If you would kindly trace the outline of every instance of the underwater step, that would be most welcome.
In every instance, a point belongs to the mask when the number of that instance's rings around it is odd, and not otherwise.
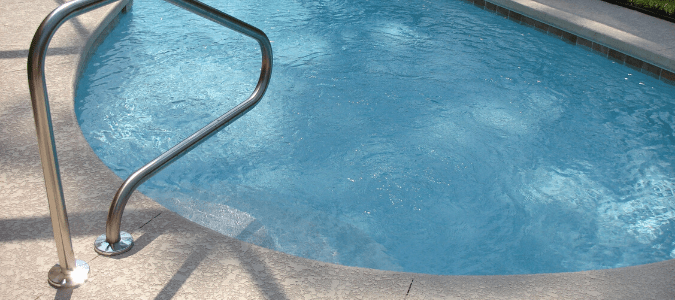
[[[232,237],[250,243],[260,246],[272,249],[276,249],[274,241],[269,235],[264,225],[249,214],[223,204],[207,202],[187,197],[181,198],[171,198],[167,201],[162,203],[168,208],[186,218],[200,225],[216,231],[224,235]]]

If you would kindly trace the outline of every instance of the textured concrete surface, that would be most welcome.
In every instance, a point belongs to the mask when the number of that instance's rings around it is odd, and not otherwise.
[[[671,71],[675,71],[675,24],[659,19],[622,7],[595,0],[490,0],[496,4],[573,33],[648,62]]]
[[[89,282],[76,289],[57,290],[47,285],[47,272],[58,260],[52,234],[26,78],[26,58],[31,38],[42,19],[60,4],[60,0],[15,0],[0,2],[0,130],[0,250],[2,299],[86,299],[105,297],[122,299],[470,299],[675,299],[675,260],[627,268],[573,273],[507,276],[440,276],[382,271],[340,266],[295,257],[238,241],[197,225],[165,209],[150,199],[138,193],[133,196],[124,215],[122,227],[134,235],[136,246],[128,253],[112,258],[98,256],[93,250],[93,240],[104,231],[107,209],[114,193],[121,182],[94,154],[79,131],[73,108],[74,85],[83,53],[106,24],[122,7],[113,5],[88,13],[64,24],[52,41],[47,62],[47,83],[65,194],[76,258],[89,262],[92,271]]]

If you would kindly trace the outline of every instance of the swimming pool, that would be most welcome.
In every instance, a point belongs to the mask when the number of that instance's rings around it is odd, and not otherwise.
[[[462,2],[295,1],[251,2],[208,3],[267,32],[275,51],[275,72],[265,99],[254,110],[142,186],[141,190],[161,203],[194,219],[221,220],[220,230],[242,239],[300,256],[348,265],[439,274],[508,274],[573,271],[640,264],[671,258],[673,205],[672,133],[673,87],[532,29],[525,28]],[[122,178],[248,96],[256,82],[259,60],[256,44],[162,2],[137,2],[94,55],[78,87],[76,109],[83,132],[99,157]]]

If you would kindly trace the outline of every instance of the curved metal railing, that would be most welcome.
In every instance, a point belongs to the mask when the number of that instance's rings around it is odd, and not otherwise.
[[[69,19],[119,0],[77,0],[63,4],[55,9],[45,18],[36,31],[29,49],[27,64],[27,72],[32,106],[38,141],[38,146],[42,165],[54,236],[60,263],[50,269],[48,276],[48,282],[54,287],[74,287],[83,283],[88,279],[89,267],[84,261],[74,259],[72,244],[58,162],[45,77],[45,60],[48,46],[53,36],[61,25]]]
[[[50,41],[60,26],[68,20],[77,16],[120,0],[74,0],[58,7],[45,18],[35,33],[28,53],[27,68],[28,79],[39,150],[43,171],[53,230],[60,263],[49,269],[48,282],[55,287],[74,287],[83,283],[88,279],[89,267],[84,261],[75,259],[72,244],[58,162],[45,77],[45,58]],[[166,152],[134,173],[125,181],[116,194],[110,208],[106,225],[106,233],[97,239],[94,250],[105,255],[115,255],[129,250],[133,244],[133,240],[128,233],[120,232],[120,224],[124,208],[130,196],[137,187],[156,173],[195,147],[200,143],[255,106],[264,95],[270,80],[272,68],[272,51],[270,41],[262,31],[233,17],[195,0],[165,0],[171,3],[252,38],[259,42],[262,54],[262,63],[260,76],[257,85],[249,98]]]
[[[166,1],[254,39],[259,43],[262,54],[262,63],[260,75],[257,85],[249,98],[150,162],[136,171],[127,178],[117,192],[111,204],[106,224],[106,233],[98,237],[95,242],[95,250],[102,255],[116,255],[128,251],[133,245],[133,240],[130,234],[120,231],[121,221],[125,206],[134,190],[140,185],[162,169],[176,160],[222,128],[255,106],[264,95],[270,80],[272,68],[272,51],[270,42],[265,33],[254,27],[205,4],[195,0],[166,0]]]

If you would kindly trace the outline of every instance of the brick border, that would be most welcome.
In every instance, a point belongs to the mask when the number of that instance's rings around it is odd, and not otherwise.
[[[582,47],[589,51],[627,66],[641,72],[649,75],[671,85],[675,85],[675,72],[657,66],[619,51],[582,37],[529,17],[485,0],[462,0],[464,1],[513,21],[519,24],[534,28],[540,31],[557,37],[570,44]]]

